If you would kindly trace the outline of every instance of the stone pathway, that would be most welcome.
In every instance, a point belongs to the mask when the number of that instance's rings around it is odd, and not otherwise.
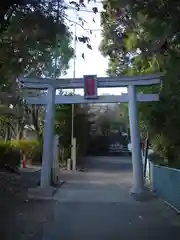
[[[141,203],[134,201],[129,194],[132,178],[131,159],[127,158],[110,157],[106,158],[99,157],[97,158],[89,158],[87,166],[88,172],[76,172],[78,173],[61,172],[61,178],[67,181],[57,192],[55,196],[56,203],[53,210],[54,214],[52,221],[43,231],[43,240],[59,239],[68,240],[116,240],[153,239],[169,239],[174,240],[179,239],[180,233],[180,218],[160,200],[153,198],[151,200]]]

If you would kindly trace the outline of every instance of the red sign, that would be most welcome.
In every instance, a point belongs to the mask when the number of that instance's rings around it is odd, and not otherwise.
[[[96,98],[97,96],[97,81],[96,76],[85,76],[84,79],[85,83],[84,81],[84,94],[86,98]]]
[[[95,94],[95,80],[93,79],[87,79],[86,82],[86,87],[87,95],[90,96],[94,96]]]

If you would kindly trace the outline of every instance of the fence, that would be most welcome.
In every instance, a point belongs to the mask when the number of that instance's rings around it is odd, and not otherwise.
[[[180,170],[178,169],[170,168],[156,165],[149,161],[148,162],[147,166],[146,177],[147,181],[151,184],[152,188],[152,189],[157,195],[157,196],[161,198],[167,202],[179,211],[180,211]]]

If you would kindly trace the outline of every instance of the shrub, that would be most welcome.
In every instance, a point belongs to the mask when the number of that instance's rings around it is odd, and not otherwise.
[[[41,163],[42,150],[41,145],[38,140],[13,140],[12,142],[11,140],[11,145],[15,148],[21,152],[21,155],[25,156],[26,161],[31,162],[33,164]]]
[[[169,138],[168,140],[167,137],[162,134],[160,134],[153,137],[152,140],[153,149],[156,154],[160,156],[158,157],[162,159],[159,161],[163,163],[162,164],[170,167],[179,168],[180,166],[180,148],[179,143],[175,143],[177,144],[171,142]]]
[[[148,155],[148,159],[153,163],[157,165],[163,165],[161,166],[167,165],[167,163],[163,157],[162,157],[158,154],[154,152],[149,154]]]
[[[25,156],[26,163],[36,164],[40,164],[41,163],[42,155],[42,151],[41,144],[36,140],[22,140],[16,141],[18,140],[15,140],[7,142],[0,141],[0,167],[2,168],[6,167],[14,169],[18,167],[22,158],[22,156]]]
[[[14,147],[9,143],[4,142],[0,142],[0,167],[3,168],[6,166],[8,166],[12,168],[15,168],[19,166],[20,162],[20,151]]]

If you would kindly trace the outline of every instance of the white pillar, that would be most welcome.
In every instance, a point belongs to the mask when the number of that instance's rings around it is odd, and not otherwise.
[[[68,160],[67,158],[67,170],[70,171],[71,170],[71,166],[72,160],[70,157]]]
[[[44,128],[44,133],[43,148],[42,163],[41,178],[41,182],[40,184],[41,188],[49,187],[50,185],[51,175],[51,171],[53,155],[53,150],[54,150],[53,146],[54,140],[53,142],[54,132],[54,119],[55,101],[55,97],[56,91],[54,88],[50,86],[48,89],[47,100],[46,112]]]
[[[73,138],[73,144],[72,151],[73,149],[72,154],[72,164],[73,166],[72,167],[75,172],[76,168],[76,138]]]
[[[59,137],[60,136],[56,135],[54,137],[54,143],[53,154],[52,169],[52,179],[54,184],[58,184],[59,172],[59,163],[58,165],[59,159]]]
[[[130,130],[132,149],[132,155],[133,175],[133,179],[132,194],[140,194],[144,192],[144,188],[143,169],[142,158],[140,144],[140,136],[139,127],[138,112],[136,98],[136,90],[135,86],[131,85],[128,87],[129,107],[129,114],[130,126]]]

